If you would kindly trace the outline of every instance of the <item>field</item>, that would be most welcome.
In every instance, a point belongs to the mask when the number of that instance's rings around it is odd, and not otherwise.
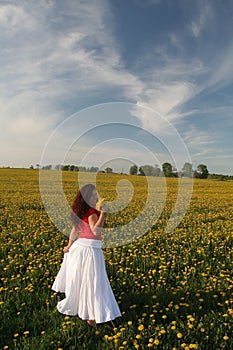
[[[204,350],[233,349],[232,335],[233,327],[233,181],[194,180],[193,194],[187,213],[174,232],[166,232],[166,227],[177,193],[177,179],[167,179],[168,192],[165,205],[161,215],[148,232],[127,245],[113,248],[103,248],[106,266],[111,285],[122,312],[122,317],[114,321],[91,328],[77,317],[70,317],[59,314],[56,309],[56,303],[65,296],[51,291],[51,286],[61,264],[63,256],[62,248],[67,242],[67,237],[59,232],[44,210],[39,191],[37,170],[0,169],[1,200],[0,204],[1,226],[1,237],[0,334],[0,349],[35,349],[39,350],[94,349],[105,350],[122,349],[199,349]],[[97,183],[102,195],[111,200],[116,197],[115,186],[118,180],[127,178],[137,190],[129,206],[119,214],[110,214],[107,219],[106,226],[128,222],[140,210],[146,190],[145,178],[126,175],[98,174]],[[68,202],[71,203],[77,190],[77,173],[63,172],[63,185]]]

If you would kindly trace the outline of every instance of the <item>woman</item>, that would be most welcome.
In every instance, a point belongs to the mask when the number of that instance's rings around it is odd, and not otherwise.
[[[120,310],[114,296],[107,276],[103,254],[101,247],[102,239],[101,234],[108,208],[106,204],[103,204],[100,211],[95,208],[98,198],[97,192],[95,186],[91,184],[87,184],[78,192],[71,209],[71,219],[73,226],[70,235],[68,244],[63,250],[65,254],[60,270],[52,286],[52,290],[65,293],[65,299],[61,300],[57,305],[58,311],[64,314],[73,316],[78,315],[81,319],[86,320],[89,325],[93,326],[97,323],[101,323],[109,321],[121,316]]]

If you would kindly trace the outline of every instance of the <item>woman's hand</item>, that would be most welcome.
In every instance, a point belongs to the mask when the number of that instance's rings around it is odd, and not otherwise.
[[[101,206],[100,210],[105,213],[108,213],[109,211],[109,207],[106,203],[105,201]]]
[[[70,252],[69,251],[69,247],[67,246],[63,248],[63,252],[66,253]]]

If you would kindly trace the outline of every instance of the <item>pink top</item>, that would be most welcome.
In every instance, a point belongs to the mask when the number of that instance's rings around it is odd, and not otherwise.
[[[81,231],[79,238],[83,238],[101,240],[102,238],[102,236],[101,235],[97,236],[92,232],[89,224],[88,221],[89,216],[93,214],[96,214],[99,219],[100,213],[97,209],[91,208],[90,207],[87,213],[83,219],[81,224],[79,224],[78,228],[73,228],[70,235],[70,238],[74,240],[75,235],[77,238],[78,231]]]

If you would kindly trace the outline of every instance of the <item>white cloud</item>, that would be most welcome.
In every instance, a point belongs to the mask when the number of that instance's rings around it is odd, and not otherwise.
[[[110,30],[107,26],[111,16],[107,3],[103,0],[88,2],[69,1],[63,9],[61,4],[54,2],[22,2],[0,7],[0,18],[3,31],[0,35],[3,43],[3,54],[0,59],[0,63],[2,68],[0,73],[1,109],[0,123],[2,124],[1,133],[1,139],[4,143],[6,148],[16,155],[12,150],[12,143],[17,147],[17,156],[19,164],[21,159],[23,165],[31,158],[24,155],[36,149],[35,158],[41,152],[48,136],[56,126],[57,122],[61,120],[63,111],[58,109],[76,97],[86,99],[91,94],[101,95],[103,91],[114,89],[123,91],[123,95],[135,98],[141,93],[142,85],[138,78],[123,68],[116,44]],[[65,21],[63,15],[71,20]],[[5,159],[4,153],[0,159]]]
[[[217,132],[209,131],[205,131],[198,129],[194,125],[188,126],[187,125],[187,129],[184,131],[182,133],[183,138],[190,152],[192,160],[197,161],[197,162],[201,160],[203,161],[208,158],[212,155],[215,154],[216,157],[218,153],[219,155],[219,150],[216,150],[216,142],[219,136]]]
[[[35,24],[33,19],[21,6],[17,6],[13,4],[9,4],[5,5],[0,5],[0,26],[2,31],[6,31],[7,35],[12,35],[16,33],[17,30],[28,29],[33,29],[31,28],[35,26],[33,25]]]
[[[196,89],[194,85],[190,83],[182,81],[175,81],[161,86],[151,90],[145,91],[145,96],[148,100],[148,105],[152,108],[157,111],[161,114],[167,119],[171,121],[172,120],[180,117],[180,108],[182,108],[182,105],[195,95]]]
[[[38,18],[34,11],[30,13],[32,20],[37,25],[30,31],[24,28],[19,28],[19,32],[9,41],[5,40],[5,55],[2,56],[1,65],[5,67],[1,74],[10,89],[11,93],[16,95],[20,92],[33,88],[40,96],[48,98],[60,98],[67,99],[84,94],[86,90],[100,93],[103,88],[121,88],[133,98],[141,92],[141,82],[132,74],[124,70],[116,44],[107,25],[110,17],[105,1],[82,3],[76,3],[71,1],[67,3],[66,15],[71,14],[74,22],[62,29],[68,23],[63,23],[58,14],[59,8],[55,9],[50,24],[44,21],[42,14]],[[41,7],[40,11],[44,13],[45,19],[51,11],[51,7]],[[54,22],[60,27],[56,32],[53,27]],[[103,16],[107,13],[107,23]],[[57,102],[51,99],[49,104]],[[6,90],[4,85],[1,90]]]
[[[233,79],[233,58],[232,60],[233,54],[233,42],[232,42],[227,49],[221,52],[219,52],[217,57],[213,64],[213,66],[209,79],[207,83],[207,88],[216,89],[214,88],[219,89],[222,87],[226,86],[231,83],[232,83]]]
[[[197,2],[198,10],[198,14],[196,18],[191,21],[190,28],[192,33],[195,38],[198,38],[201,34],[203,30],[206,26],[208,23],[208,21],[212,15],[212,10],[211,3],[208,1],[207,0],[203,1]]]
[[[195,58],[195,57],[188,62],[187,59],[179,60],[166,57],[163,66],[156,69],[152,68],[148,80],[144,83],[142,92],[138,101],[139,104],[146,105],[161,114],[163,118],[175,124],[175,125],[181,121],[192,112],[184,112],[184,108],[186,103],[195,98],[196,95],[202,91],[203,87],[202,85],[197,83],[196,78],[197,76],[201,76],[206,70],[201,61]],[[144,115],[144,120],[148,118]]]

